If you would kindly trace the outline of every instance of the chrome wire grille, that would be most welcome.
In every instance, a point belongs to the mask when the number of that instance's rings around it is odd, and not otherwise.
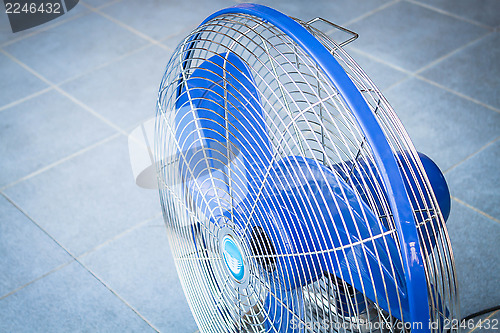
[[[270,293],[275,293],[287,278],[273,260],[275,252],[286,245],[248,239],[248,233],[235,227],[231,219],[214,224],[214,220],[220,221],[224,211],[231,212],[243,199],[239,176],[245,173],[244,167],[258,160],[259,156],[238,156],[239,142],[220,142],[217,160],[221,167],[215,169],[201,163],[181,175],[180,166],[192,165],[192,155],[213,153],[205,145],[200,122],[190,122],[185,129],[176,116],[179,112],[179,91],[186,89],[185,82],[208,59],[215,55],[230,52],[238,56],[250,70],[262,109],[272,152],[272,164],[290,156],[302,156],[317,161],[336,173],[336,177],[351,185],[357,176],[358,185],[353,187],[358,203],[364,202],[387,229],[387,234],[399,245],[391,208],[385,196],[385,187],[370,148],[352,112],[317,63],[287,35],[269,23],[252,16],[241,14],[227,14],[215,18],[196,29],[179,44],[168,64],[162,81],[158,98],[155,153],[160,185],[160,197],[173,255],[183,288],[197,323],[202,332],[279,332],[279,327],[266,325],[266,318],[274,318],[276,314],[267,312],[265,302]],[[436,248],[423,248],[433,320],[458,318],[456,287],[451,249],[443,218],[419,158],[408,136],[388,102],[362,70],[338,44],[306,23],[298,21],[326,46],[345,70],[375,114],[400,164],[416,165],[417,172],[404,173],[403,177],[424,179],[424,185],[411,189],[416,202],[425,192],[430,199],[421,207],[413,207],[417,221],[436,220],[438,228],[419,228],[419,232],[436,234]],[[384,311],[376,300],[367,299],[362,290],[356,290],[343,279],[321,271],[319,279],[300,288],[293,294],[278,296],[297,331],[332,332],[366,332],[375,331],[402,332],[406,318],[397,319],[392,310]],[[223,265],[223,256],[220,250],[220,231],[226,227],[243,239],[242,249],[249,267],[248,284],[236,288]],[[200,199],[208,209],[200,209],[196,199],[185,190],[186,179],[196,179],[201,174],[206,176],[203,182],[193,182],[200,192],[211,193]],[[195,153],[188,152],[175,136],[181,129],[188,132],[200,149]],[[351,249],[348,245],[344,248],[311,251],[311,255],[322,259],[328,251],[332,260]],[[326,235],[319,226],[324,216],[311,216],[317,227],[307,231],[317,237],[338,237],[338,231]],[[395,282],[401,281],[394,266],[401,265],[402,256],[400,252],[389,269]],[[297,194],[296,200],[303,200],[312,205],[319,205],[322,199],[321,192],[313,202]],[[227,120],[219,125],[226,129],[221,135],[227,138],[229,125]],[[362,274],[355,265],[350,268],[350,275]],[[298,186],[292,178],[283,178],[293,188]],[[250,212],[249,218],[258,219],[265,215]],[[262,176],[265,182],[272,181],[268,170]],[[225,74],[219,79],[228,85]],[[438,313],[440,309],[448,309],[446,314]],[[387,323],[381,327],[370,323]],[[312,271],[316,267],[303,267]],[[182,107],[195,108],[188,104]]]
[[[441,324],[446,321],[460,318],[458,302],[458,296],[453,255],[443,216],[441,212],[428,178],[419,158],[416,150],[401,122],[392,108],[380,91],[366,74],[347,53],[334,42],[317,30],[310,28],[311,32],[327,47],[341,65],[362,94],[364,98],[375,114],[395,154],[399,159],[399,164],[417,165],[417,168],[409,168],[412,172],[406,172],[406,168],[402,168],[403,177],[407,179],[424,179],[422,186],[416,181],[408,194],[413,198],[412,202],[417,203],[417,198],[427,198],[431,200],[422,200],[422,205],[413,205],[415,220],[424,222],[418,223],[417,228],[421,237],[428,237],[432,234],[436,236],[437,240],[435,248],[428,248],[425,243],[420,244],[423,248],[427,278],[431,312],[431,320]],[[426,224],[429,228],[420,228],[427,220],[436,222]],[[439,311],[444,308],[448,309],[448,315]],[[436,295],[441,295],[440,299],[436,299]],[[442,330],[441,325],[437,330]]]

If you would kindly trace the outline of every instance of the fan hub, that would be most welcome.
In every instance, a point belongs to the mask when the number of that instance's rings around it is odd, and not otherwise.
[[[225,266],[234,280],[241,283],[245,277],[245,264],[242,252],[240,248],[237,243],[231,235],[226,235],[222,240],[222,252]]]

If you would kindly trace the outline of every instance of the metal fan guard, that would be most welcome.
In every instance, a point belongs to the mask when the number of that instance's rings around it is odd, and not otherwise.
[[[360,161],[376,166],[376,158],[354,114],[321,66],[287,34],[268,21],[254,15],[227,12],[213,17],[189,34],[177,47],[168,64],[161,85],[158,97],[155,152],[160,186],[160,197],[173,255],[182,285],[197,324],[202,332],[278,332],[283,328],[266,325],[266,319],[274,315],[265,312],[263,303],[267,296],[280,282],[272,273],[276,269],[271,246],[255,229],[255,238],[239,243],[247,268],[244,284],[231,278],[223,264],[223,255],[220,249],[221,239],[230,235],[236,239],[245,235],[228,220],[222,229],[211,224],[210,219],[217,216],[216,211],[201,212],[182,189],[182,180],[175,170],[179,147],[174,136],[178,125],[175,121],[177,95],[185,79],[207,59],[214,55],[229,52],[237,55],[249,68],[260,96],[273,153],[273,160],[279,160],[288,156],[305,156],[329,167],[353,160],[352,168],[362,168]],[[413,163],[418,166],[417,172],[402,173],[405,179],[423,179],[424,186],[416,186],[408,195],[417,201],[425,192],[429,199],[421,206],[413,208],[415,220],[426,221],[437,221],[438,228],[430,229],[437,239],[433,250],[422,244],[430,312],[430,318],[439,324],[430,331],[442,331],[443,321],[459,318],[456,285],[451,248],[444,220],[418,155],[406,132],[392,108],[376,86],[339,44],[312,26],[315,21],[307,23],[294,19],[323,44],[345,71],[369,106],[400,164]],[[299,331],[306,330],[324,332],[348,331],[359,332],[379,331],[398,332],[421,329],[413,326],[405,326],[406,318],[399,320],[338,278],[326,273],[315,282],[304,286],[299,291],[304,303],[303,313],[299,316],[289,307],[294,327]],[[398,235],[391,206],[381,194],[386,190],[381,169],[375,167],[366,172],[373,172],[371,180],[378,193],[368,197],[368,204],[378,218],[389,226],[389,234],[399,246],[401,241]],[[222,179],[231,186],[231,171],[229,167]],[[229,206],[238,200],[226,192],[221,198],[230,197]],[[359,304],[342,305],[342,301],[352,303],[355,299]],[[354,188],[360,202],[362,194]],[[290,299],[283,302],[293,305],[294,299]],[[385,323],[376,327],[367,323]],[[403,261],[403,255],[400,251],[398,260]],[[423,233],[419,224],[416,230]],[[375,202],[383,203],[378,208]]]

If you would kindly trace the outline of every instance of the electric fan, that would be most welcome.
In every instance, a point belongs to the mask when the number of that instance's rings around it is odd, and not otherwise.
[[[436,165],[425,155],[417,153],[395,113],[378,89],[341,46],[314,26],[321,21],[349,32],[322,19],[303,22],[262,5],[244,4],[214,13],[180,43],[167,65],[158,96],[154,151],[161,203],[176,267],[189,304],[201,332],[363,332],[444,331],[459,316],[452,252],[445,225],[450,209],[450,196],[444,177]]]

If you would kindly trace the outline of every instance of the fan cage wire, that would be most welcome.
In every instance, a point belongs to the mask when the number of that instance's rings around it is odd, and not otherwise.
[[[243,328],[249,331],[262,331],[264,319],[275,314],[264,313],[263,301],[280,281],[263,278],[262,268],[255,262],[256,256],[247,251],[253,283],[249,284],[248,289],[242,291],[251,308],[240,307],[241,294],[236,295],[223,269],[215,232],[209,220],[217,217],[217,211],[201,212],[182,188],[182,180],[176,172],[179,163],[189,164],[175,138],[176,93],[189,75],[211,56],[229,51],[239,55],[250,69],[260,95],[273,148],[275,161],[286,156],[300,155],[315,159],[328,166],[335,164],[349,172],[345,161],[367,161],[375,166],[372,154],[352,114],[322,71],[308,55],[280,30],[258,18],[243,14],[231,14],[217,17],[192,32],[176,49],[167,67],[159,93],[157,132],[159,136],[155,150],[159,164],[160,197],[169,233],[169,239],[183,287],[198,325],[203,332],[233,331]],[[425,178],[425,189],[417,188],[410,194],[416,196],[425,191],[433,199],[415,212],[444,222],[420,161],[405,131],[384,97],[349,56],[334,42],[317,30],[300,22],[330,50],[357,86],[376,115],[388,138],[394,152],[401,152],[401,163],[412,161],[418,164],[419,177]],[[347,317],[338,314],[347,309],[335,309],[334,290],[346,290],[339,280],[326,273],[322,278],[298,291],[308,307],[297,310],[305,313],[298,315],[295,301],[286,299],[282,307],[290,309],[291,316],[306,327],[309,319],[327,318],[331,322],[350,322],[350,331],[363,331],[353,317],[359,317],[360,313],[354,313]],[[431,231],[439,234],[434,256],[431,249],[423,249],[429,254],[425,271],[433,285],[428,284],[428,290],[437,289],[452,314],[458,311],[451,300],[457,294],[453,273],[447,269],[453,261],[445,228]],[[390,225],[390,236],[398,242],[390,207],[382,194],[384,190],[378,169],[371,168],[365,169],[362,164],[354,163],[361,172],[372,175],[368,179],[377,190],[377,197],[368,194],[369,206]],[[377,302],[373,302],[364,297],[377,314],[366,313],[368,321],[381,320],[393,321],[392,314],[380,309]],[[222,207],[221,198],[232,197],[224,188],[217,188],[218,207]],[[319,297],[325,297],[324,288],[328,289],[328,299],[317,302]],[[194,124],[200,140],[202,135],[198,124]],[[230,166],[223,182],[231,178]],[[346,310],[360,312],[357,305]],[[381,212],[375,203],[381,202]],[[431,305],[434,312],[440,306]],[[356,192],[358,201],[362,200],[360,194]],[[339,235],[320,235],[324,237],[334,237]],[[395,269],[391,267],[396,282]],[[269,331],[278,331],[274,326]],[[195,179],[193,171],[190,176]]]
[[[449,238],[445,226],[445,222],[430,183],[415,149],[399,118],[386,99],[366,74],[349,55],[332,40],[319,31],[301,22],[311,33],[320,40],[335,57],[355,84],[379,120],[393,151],[399,153],[400,164],[418,163],[417,174],[413,168],[409,168],[409,175],[406,169],[402,169],[403,175],[406,179],[424,179],[423,187],[416,181],[409,194],[415,199],[424,197],[424,192],[431,201],[423,200],[424,207],[414,207],[414,214],[417,220],[423,220],[416,226],[421,236],[428,237],[432,234],[438,235],[436,250],[427,248],[425,243],[421,244],[425,256],[433,259],[426,261],[425,267],[428,278],[428,287],[431,303],[431,311],[435,311],[431,318],[446,318],[450,320],[460,318],[459,313],[458,293],[457,288],[453,255]],[[434,224],[430,224],[431,230],[420,227],[427,221],[434,219],[437,221],[439,227],[435,229]],[[439,312],[439,306],[449,306],[450,315],[446,316]],[[445,295],[440,303],[434,298],[436,294]],[[448,299],[453,300],[445,305],[444,301]]]

